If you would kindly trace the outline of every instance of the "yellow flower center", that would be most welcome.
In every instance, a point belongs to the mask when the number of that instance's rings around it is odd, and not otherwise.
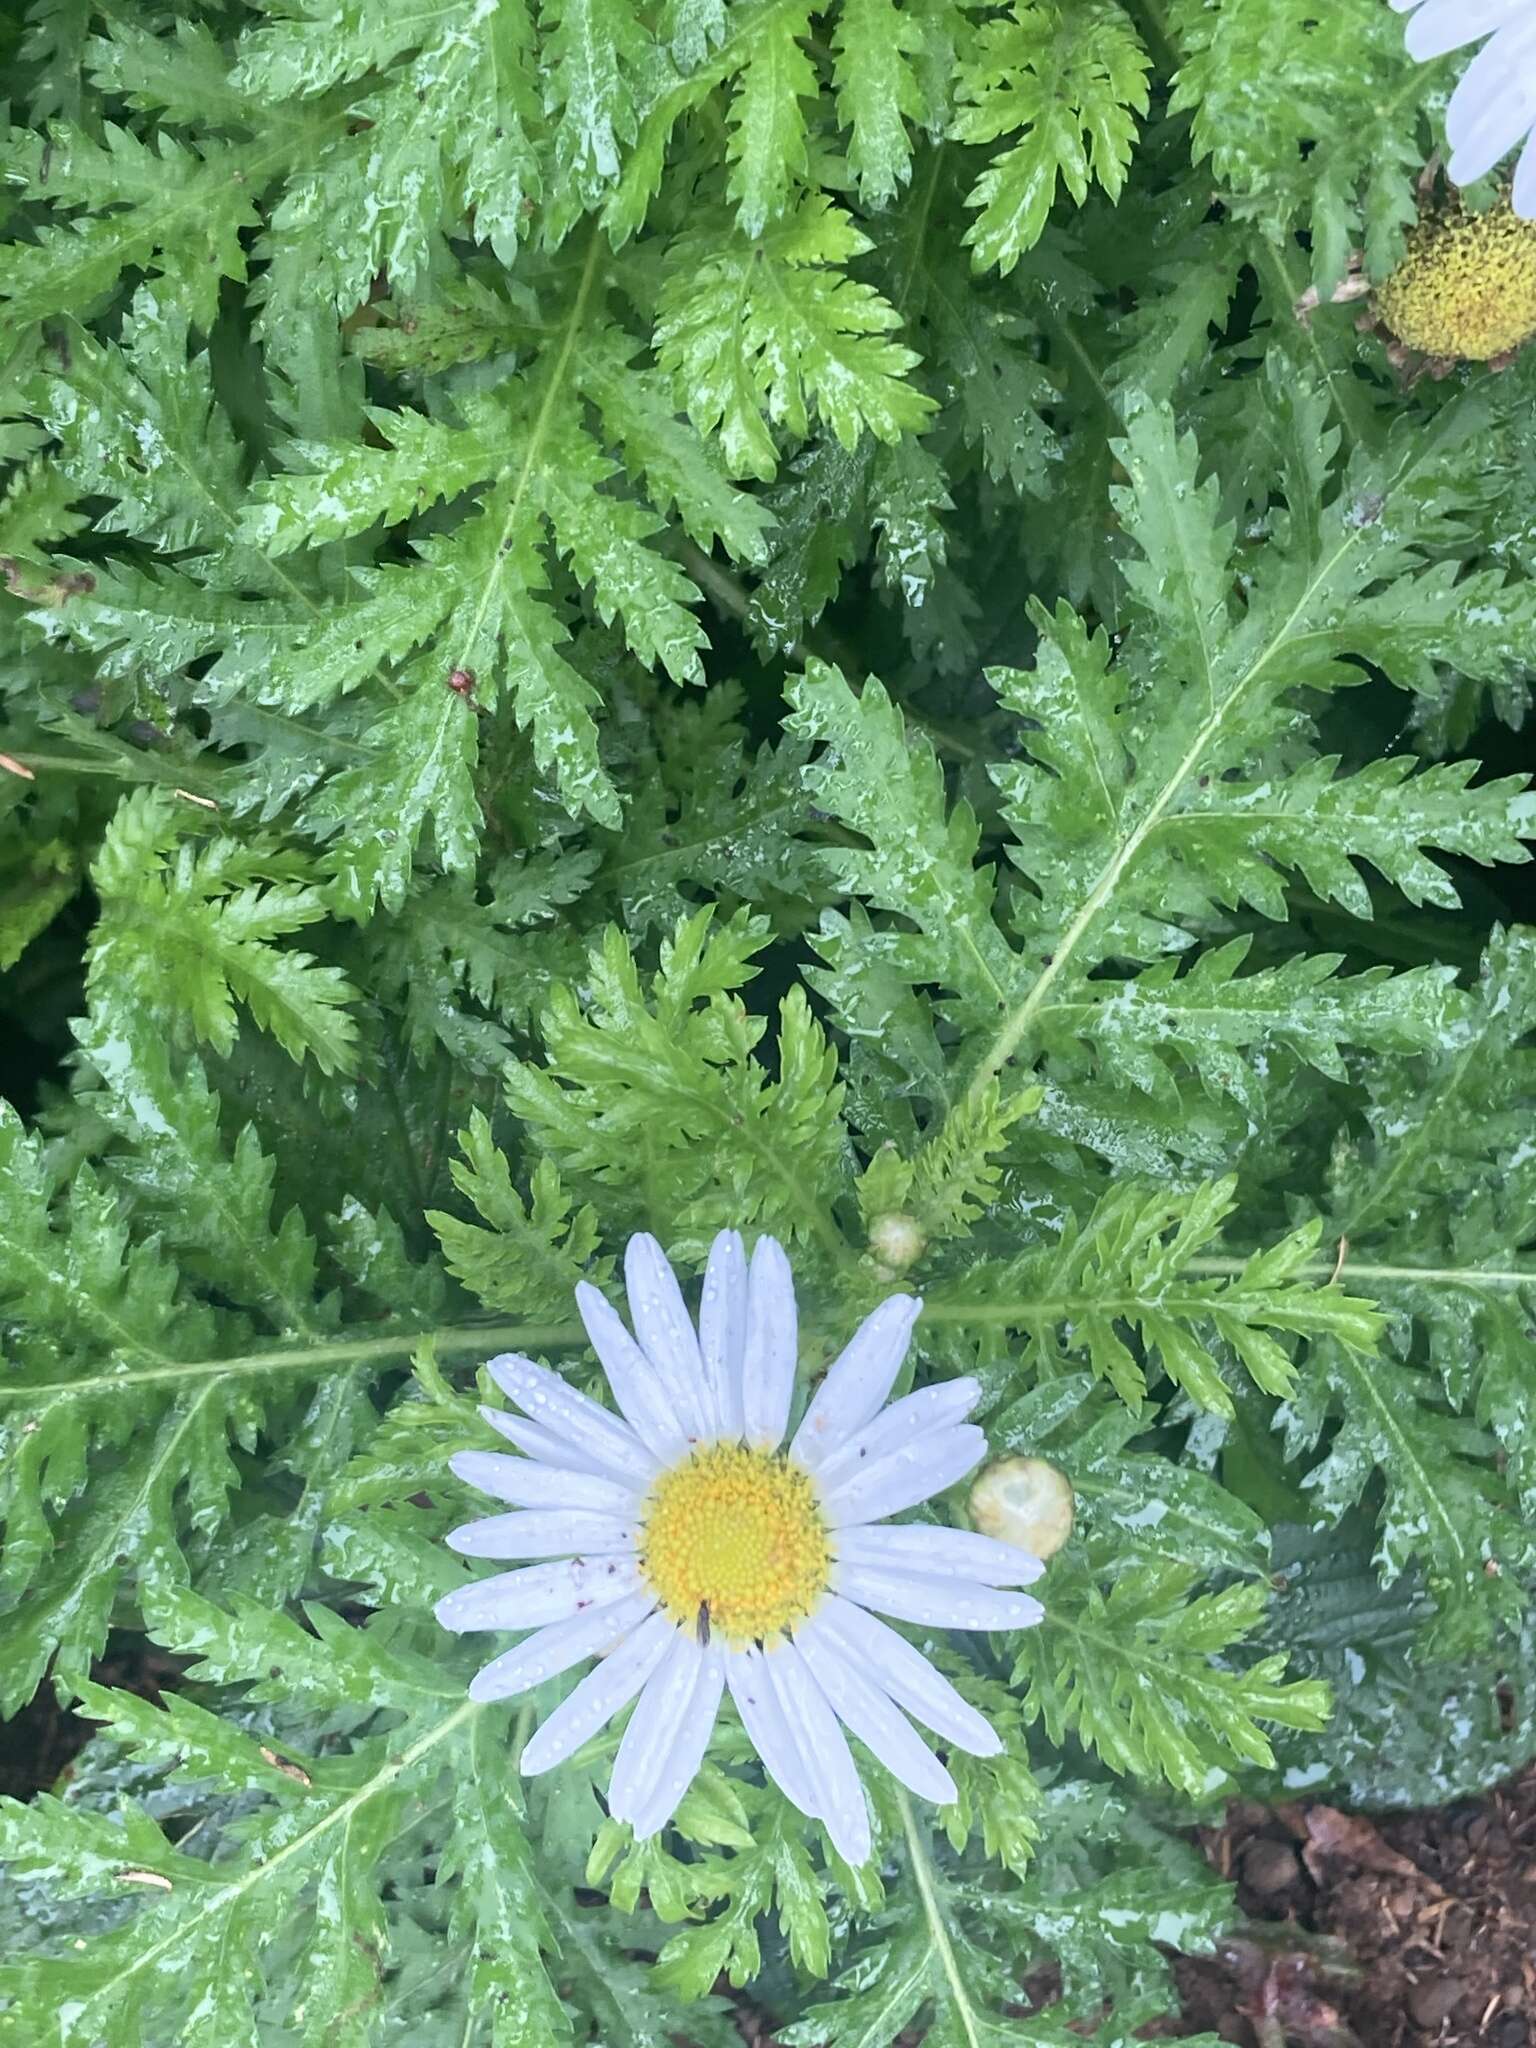
[[[1519,347],[1536,332],[1536,226],[1515,217],[1506,199],[1479,216],[1460,212],[1430,216],[1410,235],[1403,264],[1383,283],[1377,296],[1378,312],[1394,336],[1408,347],[1437,358],[1487,361]]]
[[[804,1471],[777,1456],[723,1441],[703,1446],[656,1481],[644,1514],[640,1551],[644,1574],[669,1615],[681,1625],[700,1626],[700,1610],[707,1607],[707,1628],[735,1644],[766,1639],[810,1614],[826,1588],[830,1566],[828,1531],[813,1483]]]

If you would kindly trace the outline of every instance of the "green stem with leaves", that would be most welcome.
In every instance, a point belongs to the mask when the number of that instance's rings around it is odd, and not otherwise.
[[[581,1349],[588,1342],[583,1328],[576,1322],[479,1324],[405,1329],[383,1336],[268,1348],[231,1358],[170,1361],[63,1381],[0,1385],[0,1405],[24,1406],[102,1396],[110,1392],[205,1379],[302,1372],[319,1373],[339,1367],[404,1359],[420,1343],[454,1355],[515,1349],[532,1352]],[[978,1301],[935,1299],[926,1302],[920,1321],[927,1326],[1011,1326],[1070,1318],[1090,1308],[1109,1313],[1148,1304],[1087,1296]],[[1529,1268],[1417,1267],[1348,1260],[1344,1269],[1351,1280],[1384,1291],[1421,1288],[1505,1295],[1536,1286],[1536,1264]],[[1193,1257],[1186,1264],[1189,1274],[1238,1277],[1249,1263],[1244,1256]],[[1326,1284],[1341,1277],[1337,1261],[1319,1260],[1297,1268],[1295,1276]]]
[[[938,1893],[936,1874],[928,1843],[917,1826],[906,1791],[898,1787],[896,1793],[912,1871],[917,1885],[930,1938],[953,2003],[954,2014],[967,2048],[982,2048],[982,2026],[959,1970],[950,1931]]]

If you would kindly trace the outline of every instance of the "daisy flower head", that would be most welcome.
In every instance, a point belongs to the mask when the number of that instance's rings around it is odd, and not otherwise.
[[[1452,151],[1446,174],[1458,186],[1470,185],[1524,143],[1512,190],[1513,211],[1519,218],[1536,218],[1536,21],[1533,0],[1391,0],[1396,12],[1413,14],[1405,32],[1409,55],[1422,62],[1476,42],[1482,45],[1454,90],[1446,116],[1446,132]]]
[[[922,1302],[895,1293],[866,1318],[829,1369],[787,1443],[798,1359],[797,1310],[790,1264],[776,1240],[760,1237],[748,1262],[740,1235],[727,1230],[711,1246],[696,1327],[662,1247],[648,1234],[630,1240],[624,1266],[633,1333],[595,1286],[576,1289],[577,1306],[614,1398],[614,1413],[532,1360],[508,1354],[489,1362],[491,1376],[520,1412],[481,1411],[522,1456],[466,1451],[451,1460],[456,1475],[513,1510],[455,1530],[447,1542],[467,1557],[518,1561],[518,1567],[452,1592],[435,1609],[447,1629],[527,1632],[472,1680],[475,1700],[510,1698],[598,1657],[525,1745],[521,1769],[532,1776],[563,1762],[634,1701],[612,1770],[608,1808],[643,1838],[667,1823],[701,1763],[727,1691],[769,1776],[851,1864],[870,1854],[869,1815],[845,1728],[912,1792],[942,1805],[957,1797],[951,1774],[915,1731],[909,1715],[951,1746],[982,1756],[1002,1748],[992,1728],[916,1648],[879,1616],[939,1629],[1013,1629],[1039,1621],[1040,1604],[1016,1589],[1040,1576],[1041,1562],[1013,1545],[964,1530],[881,1524],[957,1482],[982,1459],[987,1441],[967,1418],[981,1391],[970,1377],[932,1385],[888,1403]]]

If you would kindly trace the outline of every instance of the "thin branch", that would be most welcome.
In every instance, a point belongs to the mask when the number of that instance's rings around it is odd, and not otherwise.
[[[406,1355],[420,1343],[431,1341],[440,1351],[493,1353],[510,1347],[544,1350],[585,1345],[586,1337],[579,1324],[502,1323],[433,1329],[405,1328],[377,1338],[340,1340],[305,1346],[276,1347],[234,1358],[181,1361],[57,1382],[0,1385],[0,1402],[38,1404],[110,1394],[141,1387],[212,1377],[254,1376],[291,1371],[319,1373],[335,1366]]]
[[[951,1993],[955,2017],[968,2048],[982,2048],[982,2024],[959,1972],[953,1944],[938,1896],[930,1850],[919,1833],[906,1792],[898,1787],[896,1793],[913,1873],[918,1889],[933,1946]]]

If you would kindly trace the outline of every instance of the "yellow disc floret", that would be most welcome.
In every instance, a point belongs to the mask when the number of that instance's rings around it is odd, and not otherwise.
[[[643,1572],[669,1615],[681,1625],[706,1627],[736,1645],[767,1638],[809,1615],[826,1589],[830,1567],[828,1530],[812,1480],[803,1470],[779,1457],[730,1442],[705,1445],[656,1480],[644,1512],[640,1549]]]
[[[1377,291],[1377,314],[1398,342],[1429,357],[1483,362],[1508,354],[1536,335],[1536,224],[1517,219],[1506,199],[1479,216],[1459,211],[1428,216],[1410,236],[1404,261]]]

